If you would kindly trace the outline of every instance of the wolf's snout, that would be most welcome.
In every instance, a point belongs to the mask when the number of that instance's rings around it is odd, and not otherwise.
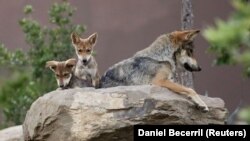
[[[87,62],[86,58],[85,60],[84,58],[82,61],[83,64],[86,64]]]
[[[187,63],[186,64],[185,62],[184,67],[187,71],[193,72],[191,71],[201,71],[201,67],[200,66],[190,65]]]
[[[202,70],[200,66],[196,67],[197,66],[193,67],[192,66],[192,71],[201,71]]]
[[[185,69],[189,71],[193,71],[193,70],[188,63],[185,63],[184,66]]]
[[[202,70],[200,66],[199,65],[197,71],[201,71]]]

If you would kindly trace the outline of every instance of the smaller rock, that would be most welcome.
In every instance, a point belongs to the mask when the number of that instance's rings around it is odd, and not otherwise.
[[[1,130],[0,131],[0,141],[24,141],[23,136],[23,132],[22,125],[20,125],[18,126],[11,127]]]

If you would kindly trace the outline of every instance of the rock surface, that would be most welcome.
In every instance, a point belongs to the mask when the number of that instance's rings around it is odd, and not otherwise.
[[[22,125],[20,125],[18,126],[11,127],[1,130],[0,131],[0,141],[24,141],[23,136],[23,132]]]
[[[27,114],[23,126],[25,141],[40,141],[44,140],[49,141],[118,141],[133,141],[133,125],[140,124],[224,124],[227,114],[223,100],[217,98],[201,97],[208,106],[210,110],[208,113],[203,113],[197,109],[193,103],[187,99],[172,92],[166,89],[155,86],[146,85],[144,86],[122,86],[104,89],[94,89],[92,88],[60,90],[54,91],[44,95],[34,102]]]

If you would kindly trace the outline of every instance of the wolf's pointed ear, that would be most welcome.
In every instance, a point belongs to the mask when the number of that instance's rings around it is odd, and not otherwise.
[[[197,36],[200,31],[201,30],[187,30],[187,33],[185,39],[190,40],[188,41],[193,41],[196,36]]]
[[[73,69],[76,65],[76,61],[77,63],[76,59],[72,58],[70,59],[68,59],[65,64],[66,64],[66,67],[73,70]]]
[[[58,63],[57,61],[47,61],[46,64],[46,68],[49,68],[53,71],[55,71]]]
[[[193,41],[196,36],[197,36],[200,31],[198,30],[184,30],[182,31],[175,31],[171,33],[170,34],[170,40],[177,44],[179,43],[183,43]]]
[[[80,42],[80,38],[78,34],[74,32],[71,34],[71,39],[73,44],[78,44]]]
[[[96,32],[94,33],[88,37],[88,40],[91,45],[95,45],[97,41],[98,34]]]

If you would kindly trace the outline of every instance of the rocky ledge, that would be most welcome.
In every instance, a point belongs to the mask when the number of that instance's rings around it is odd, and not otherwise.
[[[223,100],[219,98],[213,98],[202,96],[201,97],[208,106],[210,111],[207,113],[202,113],[192,102],[185,98],[166,89],[155,86],[146,85],[144,86],[122,86],[104,89],[83,88],[63,90],[59,90],[48,93],[36,100],[32,105],[26,116],[23,126],[24,137],[25,141],[109,141],[115,141],[119,140],[126,141],[133,141],[133,125],[142,124],[224,124],[227,114]]]

